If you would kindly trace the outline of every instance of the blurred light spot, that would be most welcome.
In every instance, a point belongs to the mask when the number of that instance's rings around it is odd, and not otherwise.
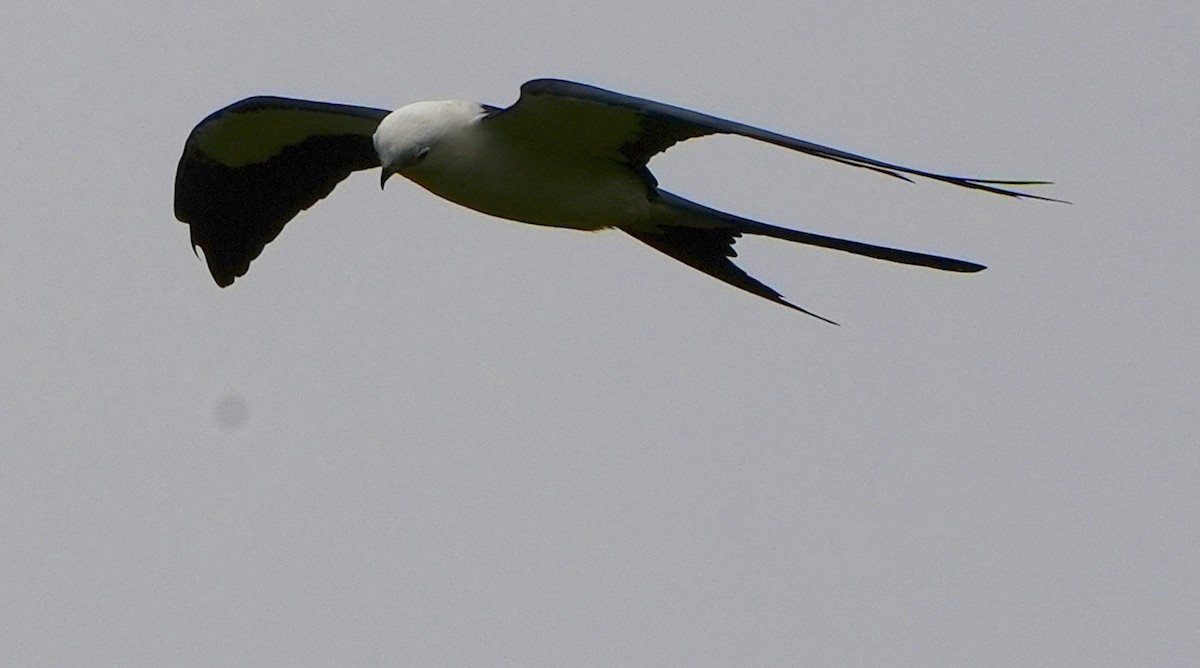
[[[249,405],[240,394],[230,393],[221,397],[214,406],[213,413],[218,425],[223,429],[232,431],[241,428],[249,417]]]

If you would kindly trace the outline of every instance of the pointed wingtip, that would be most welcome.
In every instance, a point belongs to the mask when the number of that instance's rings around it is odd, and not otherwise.
[[[1071,204],[1069,201],[1043,196],[1017,190],[999,187],[999,186],[1020,187],[1051,186],[1054,182],[1038,180],[1000,180],[959,177],[948,177],[944,175],[932,175],[933,178],[954,184],[987,192],[1017,198],[1059,203]]]
[[[822,321],[835,326],[841,326],[840,323],[807,310],[789,302],[781,297],[778,297],[772,300],[782,305]]]

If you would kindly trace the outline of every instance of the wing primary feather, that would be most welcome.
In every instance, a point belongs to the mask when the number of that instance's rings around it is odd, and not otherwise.
[[[844,164],[866,169],[912,182],[905,174],[939,181],[962,187],[1011,197],[1065,203],[1061,200],[1002,187],[1006,186],[1025,187],[1051,185],[1049,181],[983,179],[942,174],[894,164],[688,109],[574,82],[554,79],[536,79],[523,84],[519,101],[498,115],[519,114],[528,100],[557,98],[609,108],[614,116],[622,111],[635,113],[651,122],[642,127],[639,136],[626,138],[625,146],[636,148],[626,154],[644,162],[657,153],[684,139],[712,134],[735,134]],[[613,147],[593,147],[599,152]]]

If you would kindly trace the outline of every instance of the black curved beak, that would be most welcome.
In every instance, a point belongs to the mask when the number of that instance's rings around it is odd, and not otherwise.
[[[388,179],[392,176],[397,173],[397,170],[391,167],[387,166],[383,166],[381,175],[380,180],[380,186],[381,190],[384,189],[386,183]]]

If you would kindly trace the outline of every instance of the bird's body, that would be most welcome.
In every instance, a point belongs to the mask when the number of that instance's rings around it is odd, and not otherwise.
[[[386,117],[372,138],[384,164],[402,163],[412,134],[426,141],[424,132],[410,133],[411,126],[425,129],[434,124],[442,131],[433,134],[437,149],[399,171],[404,177],[443,198],[479,212],[514,221],[538,225],[586,230],[596,230],[623,224],[640,225],[649,217],[652,207],[643,181],[633,172],[617,161],[577,158],[493,129],[484,123],[488,109],[477,104],[460,101],[443,101],[412,104]]]
[[[907,168],[665,104],[560,80],[535,80],[524,84],[519,102],[505,109],[463,101],[418,102],[393,111],[273,97],[249,98],[211,114],[189,136],[176,178],[176,217],[190,225],[193,244],[201,248],[219,286],[232,283],[293,216],[325,196],[352,171],[382,167],[381,184],[397,173],[440,197],[485,214],[530,224],[585,230],[617,228],[660,251],[732,285],[810,315],[734,265],[733,243],[741,234],[755,234],[829,248],[896,262],[959,272],[978,272],[984,266],[966,261],[818,235],[754,221],[699,205],[660,189],[646,164],[653,155],[684,139],[719,133],[736,134],[903,179],[910,174],[996,194],[1044,199],[1000,186],[1034,185],[1042,182],[968,179]]]

